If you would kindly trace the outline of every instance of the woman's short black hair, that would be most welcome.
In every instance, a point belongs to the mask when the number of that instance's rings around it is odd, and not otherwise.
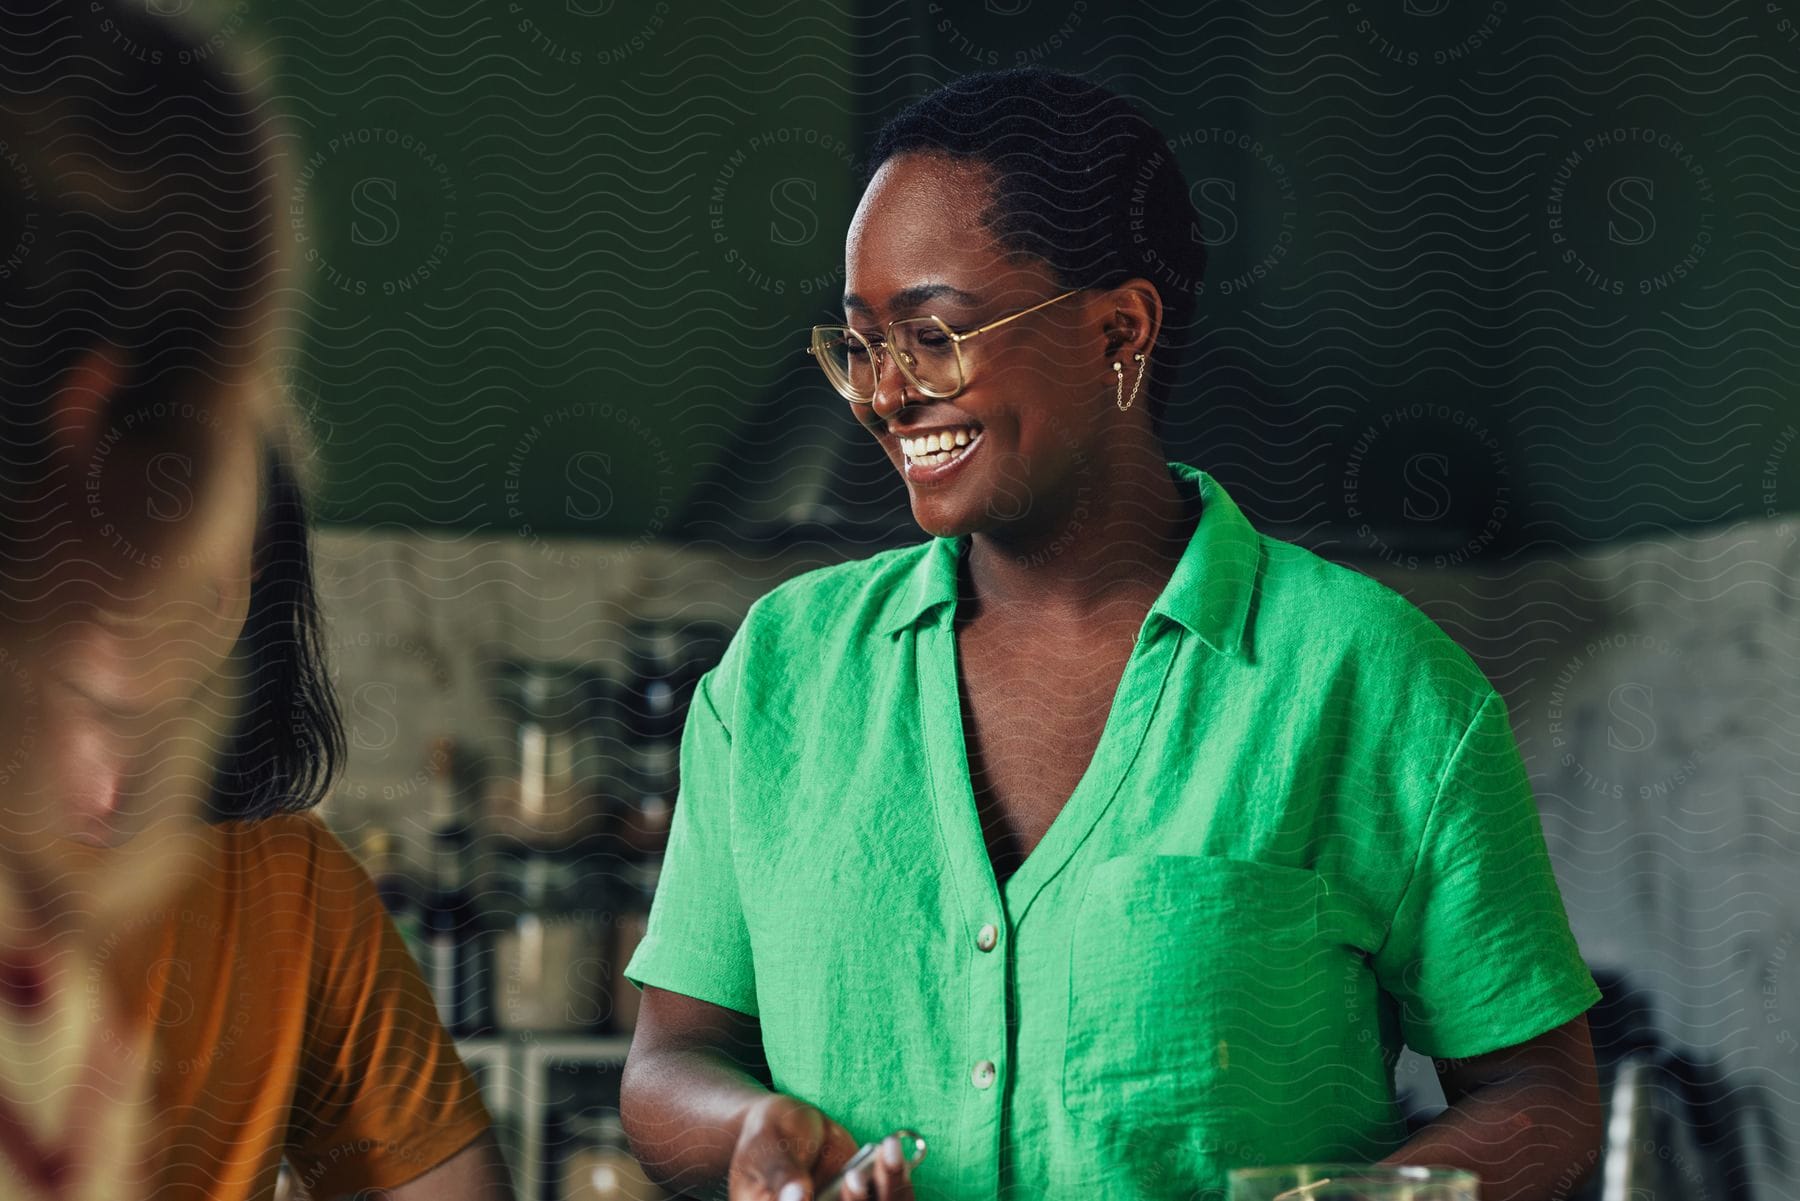
[[[1038,66],[968,74],[910,103],[879,129],[864,165],[864,185],[889,158],[905,152],[937,153],[981,162],[991,169],[995,188],[983,222],[1006,247],[1045,261],[1062,287],[1111,287],[1139,275],[1156,284],[1164,306],[1163,328],[1154,351],[1146,395],[1155,430],[1163,432],[1169,398],[1186,355],[1206,255],[1188,185],[1166,139],[1133,101],[1078,76]]]
[[[249,820],[312,808],[325,798],[346,754],[344,723],[327,666],[322,616],[317,596],[305,494],[286,447],[272,441],[264,449],[262,510],[253,553],[253,571],[247,616],[236,650],[247,679],[242,710],[220,756],[206,814],[209,821]]]

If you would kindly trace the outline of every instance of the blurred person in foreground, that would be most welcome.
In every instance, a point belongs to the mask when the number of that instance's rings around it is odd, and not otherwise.
[[[86,0],[0,0],[0,1198],[271,1198],[285,1157],[301,1195],[323,1199],[383,1188],[391,1198],[492,1201],[512,1196],[483,1103],[365,872],[310,810],[326,794],[344,739],[323,663],[304,504],[273,366],[295,282],[282,235],[283,133],[256,92],[173,25],[134,9]]]

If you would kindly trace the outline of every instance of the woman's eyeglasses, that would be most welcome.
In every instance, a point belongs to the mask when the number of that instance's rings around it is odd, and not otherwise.
[[[967,387],[969,367],[962,345],[981,334],[1051,305],[1084,289],[1075,288],[1033,306],[959,334],[936,315],[895,320],[887,325],[884,338],[872,343],[850,326],[840,324],[814,325],[808,353],[813,355],[837,391],[853,403],[872,404],[881,380],[883,358],[891,358],[903,376],[918,392],[933,399],[949,399]]]

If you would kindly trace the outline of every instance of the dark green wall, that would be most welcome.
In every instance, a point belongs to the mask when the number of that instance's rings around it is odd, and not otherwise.
[[[802,344],[808,298],[842,291],[842,231],[852,208],[845,18],[827,6],[792,7],[762,21],[677,13],[674,5],[574,0],[552,4],[484,3],[433,13],[409,4],[327,1],[262,8],[254,31],[305,143],[291,209],[294,234],[313,261],[309,329],[295,376],[320,446],[325,520],[517,532],[572,531],[654,537],[669,527],[699,466],[717,455],[746,398],[766,389],[782,353]]]
[[[1787,127],[1796,105],[1800,4],[1746,0],[1694,17],[1660,6],[1331,1],[1263,13],[1250,4],[1100,6],[1095,0],[995,0],[988,4],[658,6],[610,0],[478,4],[457,10],[326,0],[278,7],[259,0],[238,36],[265,57],[305,140],[293,235],[318,254],[298,384],[321,445],[327,520],[515,532],[574,531],[630,537],[667,535],[705,466],[718,463],[739,424],[834,402],[792,375],[807,325],[832,311],[853,189],[848,160],[875,118],[933,82],[973,68],[1034,60],[1079,70],[1140,97],[1171,138],[1192,185],[1215,264],[1202,289],[1198,369],[1189,376],[1173,450],[1219,474],[1265,524],[1347,554],[1465,558],[1800,510],[1793,218],[1800,163]]]

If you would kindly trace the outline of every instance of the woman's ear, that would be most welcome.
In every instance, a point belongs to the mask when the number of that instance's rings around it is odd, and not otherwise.
[[[1143,278],[1133,278],[1125,281],[1109,292],[1106,325],[1106,345],[1108,358],[1128,358],[1133,352],[1149,354],[1159,332],[1163,313],[1162,301],[1154,284]]]
[[[118,348],[102,344],[82,352],[73,365],[65,371],[52,392],[48,417],[53,443],[81,463],[91,457],[107,414],[124,381],[127,370],[123,353]]]

